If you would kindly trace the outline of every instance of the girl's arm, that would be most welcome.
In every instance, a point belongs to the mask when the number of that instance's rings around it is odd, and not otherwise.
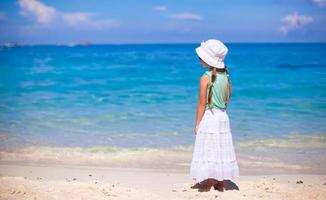
[[[226,104],[229,102],[232,92],[232,87],[230,79],[228,79],[228,83],[227,87],[228,93]]]
[[[195,130],[194,130],[197,135],[197,133],[199,124],[204,114],[206,105],[207,89],[208,81],[209,83],[208,76],[204,75],[200,78],[200,88],[198,101],[197,110],[195,126]]]

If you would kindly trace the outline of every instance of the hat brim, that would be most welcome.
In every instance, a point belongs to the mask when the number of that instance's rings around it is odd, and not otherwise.
[[[203,49],[201,46],[199,48],[198,46],[195,50],[197,54],[204,62],[213,67],[221,69],[225,68],[225,66],[224,62],[220,62],[216,60],[215,60],[208,55]]]

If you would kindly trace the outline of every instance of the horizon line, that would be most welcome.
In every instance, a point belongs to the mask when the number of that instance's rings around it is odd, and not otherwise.
[[[94,43],[86,41],[84,42],[77,42],[57,43],[29,43],[9,42],[3,42],[2,41],[1,46],[5,46],[5,44],[11,44],[23,46],[75,46],[88,46],[107,45],[158,45],[187,45],[200,44],[200,42],[146,42],[142,43],[140,42],[112,43],[105,43],[107,42],[101,43]],[[269,41],[259,42],[255,41],[243,42],[233,42],[227,41],[223,43],[230,44],[326,44],[326,41],[284,41],[273,42]]]

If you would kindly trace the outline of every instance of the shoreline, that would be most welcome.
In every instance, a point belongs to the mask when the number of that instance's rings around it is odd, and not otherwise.
[[[189,169],[193,151],[193,145],[186,146],[177,146],[165,148],[157,147],[130,148],[106,146],[97,146],[84,148],[80,147],[33,146],[29,146],[24,148],[19,148],[12,150],[0,150],[0,163],[22,164],[53,165],[87,166],[91,165],[95,166],[117,168],[141,168],[161,170],[168,169],[172,169],[175,171],[185,171]],[[324,142],[325,137],[319,138],[311,137],[309,142],[305,137],[300,138],[297,137],[284,140],[271,139],[241,142],[235,143],[235,152],[240,169],[240,173],[247,175],[286,174],[293,174],[297,173],[310,174],[326,174],[326,147]]]
[[[294,200],[326,199],[326,165],[324,136],[318,137],[313,136],[308,138],[300,137],[293,137],[286,140],[271,139],[261,140],[253,140],[240,143],[236,143],[235,149],[240,172],[240,176],[227,181],[228,189],[224,192],[219,192],[213,189],[208,192],[200,192],[196,189],[190,189],[196,182],[190,178],[189,171],[193,148],[189,146],[177,146],[169,148],[151,148],[147,147],[139,148],[130,148],[103,146],[96,146],[87,148],[77,147],[31,146],[10,150],[0,150],[0,199],[19,200],[23,199],[78,200],[82,199],[93,200],[111,199],[122,200],[196,200],[217,199],[224,200],[228,199],[259,200],[281,199]]]

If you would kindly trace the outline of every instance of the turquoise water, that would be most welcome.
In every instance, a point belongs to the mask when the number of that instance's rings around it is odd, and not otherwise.
[[[197,44],[169,45],[102,45],[70,47],[62,46],[28,46],[20,48],[0,49],[0,149],[33,145],[70,146],[79,146],[86,147],[102,145],[125,147],[161,147],[192,144],[194,139],[193,127],[195,118],[199,79],[206,69],[201,67],[194,50]],[[229,54],[225,62],[229,68],[233,86],[233,95],[228,109],[234,141],[251,140],[259,138],[281,138],[292,134],[303,135],[326,134],[326,44],[228,44]]]

